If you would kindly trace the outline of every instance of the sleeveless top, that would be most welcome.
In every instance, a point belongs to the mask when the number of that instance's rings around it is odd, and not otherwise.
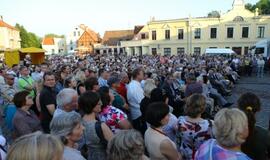
[[[98,121],[84,121],[83,119],[83,124],[85,128],[83,136],[84,140],[85,138],[85,143],[87,144],[89,152],[87,160],[106,160],[106,147],[105,149],[101,142],[100,144],[100,139],[96,133],[95,124]]]
[[[160,148],[161,143],[165,140],[166,140],[170,141],[175,148],[176,150],[176,146],[175,143],[170,140],[171,139],[164,135],[156,131],[150,127],[146,130],[145,135],[145,145],[149,154],[151,160],[166,160],[167,158],[161,153]]]

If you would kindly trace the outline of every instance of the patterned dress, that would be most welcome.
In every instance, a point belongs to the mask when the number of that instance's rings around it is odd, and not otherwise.
[[[203,120],[196,123],[190,122],[188,121],[186,116],[180,116],[178,120],[178,130],[176,134],[176,142],[178,151],[180,152],[184,160],[185,159],[190,160],[194,158],[196,151],[200,146],[203,142],[211,138],[212,136],[211,131],[212,121],[208,120]]]
[[[109,126],[113,133],[118,133],[116,132],[120,130],[120,128],[119,123],[124,120],[127,119],[127,115],[122,111],[119,109],[115,107],[107,105],[109,106],[105,107],[99,115],[99,118],[101,122],[105,122],[107,125],[108,126]]]

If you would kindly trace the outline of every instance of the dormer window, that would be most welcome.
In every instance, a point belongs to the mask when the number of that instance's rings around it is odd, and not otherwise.
[[[238,16],[234,18],[233,21],[236,22],[240,22],[244,21],[244,18],[242,16]]]

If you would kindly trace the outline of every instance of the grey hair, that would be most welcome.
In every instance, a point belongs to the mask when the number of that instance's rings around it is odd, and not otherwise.
[[[67,104],[71,103],[72,101],[72,97],[78,94],[77,93],[74,89],[69,88],[65,88],[58,93],[56,98],[57,106],[62,109],[64,105],[65,106]]]
[[[156,84],[155,86],[155,81],[152,79],[146,79],[144,85],[144,95],[149,98],[150,98],[151,93],[153,89],[157,88]]]
[[[220,144],[226,147],[232,147],[240,145],[245,142],[245,139],[240,135],[243,133],[248,130],[248,122],[245,113],[240,110],[236,108],[232,108],[234,109],[223,109],[219,111],[216,115],[214,119],[213,132],[219,144]]]
[[[63,141],[64,145],[65,143],[63,138],[70,134],[75,127],[79,124],[81,123],[81,118],[80,114],[79,114],[75,112],[69,112],[67,113],[63,113],[58,116],[54,117],[51,122],[50,124],[51,134],[52,134],[59,137]]]
[[[142,159],[142,158],[144,154],[144,144],[143,139],[140,133],[137,131],[133,129],[131,130],[122,130],[117,133],[109,143],[107,148],[108,160],[138,160]]]

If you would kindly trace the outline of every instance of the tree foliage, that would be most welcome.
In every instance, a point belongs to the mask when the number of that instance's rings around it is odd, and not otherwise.
[[[260,1],[253,5],[249,3],[245,5],[246,9],[247,9],[253,12],[255,12],[257,7],[259,10],[259,14],[270,14],[270,1],[268,0],[260,0]]]
[[[206,17],[211,18],[220,18],[220,13],[217,11],[213,11],[207,14],[209,15]]]
[[[64,38],[66,36],[62,35],[58,35],[53,33],[48,33],[50,34],[46,34],[45,37],[58,38]]]
[[[23,25],[16,24],[15,27],[16,28],[20,31],[21,46],[22,48],[33,47],[41,48],[41,42],[39,37],[33,33],[31,32],[27,32],[27,31],[24,27]]]

